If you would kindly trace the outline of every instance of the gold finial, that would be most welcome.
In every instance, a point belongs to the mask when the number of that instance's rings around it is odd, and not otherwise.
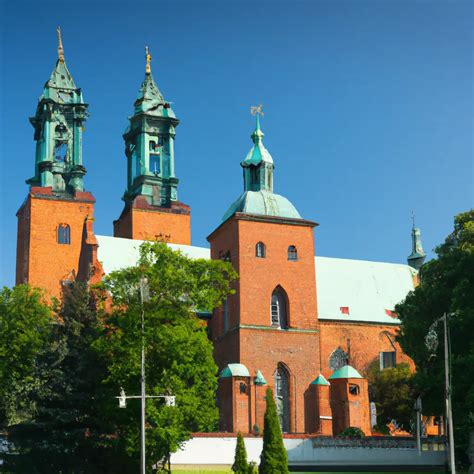
[[[151,72],[151,60],[152,58],[150,52],[149,54],[149,50],[148,46],[145,46],[146,58],[146,74],[150,74]]]
[[[264,114],[263,112],[263,108],[262,104],[257,105],[259,106],[251,106],[250,110],[251,114],[255,116],[257,114],[262,116],[263,118]]]
[[[61,32],[61,30],[59,26],[58,26],[57,30],[58,38],[58,59],[62,62],[64,62],[64,51],[62,43]]]

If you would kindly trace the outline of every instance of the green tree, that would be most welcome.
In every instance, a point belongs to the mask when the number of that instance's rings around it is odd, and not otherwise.
[[[260,457],[259,474],[282,474],[289,473],[287,453],[284,445],[275,402],[273,395],[272,389],[268,388],[266,394],[266,411],[264,417],[263,450]]]
[[[12,472],[49,473],[53,472],[86,473],[102,472],[106,457],[102,449],[104,434],[104,423],[98,411],[98,402],[100,398],[100,383],[105,373],[105,368],[95,351],[90,347],[100,333],[100,325],[95,308],[95,301],[85,284],[75,283],[65,292],[62,305],[53,325],[45,348],[38,356],[34,368],[33,380],[34,391],[30,393],[30,399],[35,408],[34,416],[30,419],[10,427],[9,438],[17,449],[18,453],[9,457],[6,462]]]
[[[367,376],[369,383],[369,399],[376,403],[378,424],[386,425],[394,418],[400,427],[407,431],[411,431],[414,415],[413,409],[415,398],[413,391],[413,375],[408,364],[402,363],[393,368],[381,370],[377,361],[369,369]]]
[[[108,374],[104,381],[111,397],[118,394],[121,386],[130,395],[138,395],[140,387],[141,311],[145,311],[146,387],[148,395],[175,395],[177,406],[167,407],[161,399],[148,399],[146,411],[147,427],[147,459],[151,465],[159,461],[165,466],[169,461],[170,453],[175,452],[190,436],[192,432],[213,430],[217,428],[218,414],[215,404],[215,394],[217,386],[217,368],[212,357],[213,347],[208,338],[205,323],[196,317],[196,311],[200,309],[211,310],[220,305],[232,290],[230,285],[236,275],[230,264],[219,260],[189,259],[180,252],[173,251],[165,243],[146,243],[141,246],[139,265],[113,273],[105,280],[105,286],[112,296],[113,306],[111,313],[107,315],[104,334],[96,346],[100,351],[108,368]],[[140,401],[128,401],[126,410],[118,410],[115,405],[106,413],[116,425],[117,441],[132,459],[138,459],[140,432]],[[139,295],[139,280],[146,276],[149,288],[149,299],[142,307]]]
[[[413,359],[417,367],[414,382],[422,397],[424,414],[433,415],[443,414],[444,388],[444,353],[442,325],[438,326],[439,344],[434,358],[425,346],[425,337],[434,321],[446,313],[449,317],[452,361],[452,395],[455,437],[461,455],[465,455],[469,430],[473,428],[474,409],[474,340],[471,336],[474,332],[474,210],[456,216],[454,220],[454,230],[446,239],[444,243],[435,249],[437,257],[424,265],[421,270],[421,284],[395,308],[402,322],[398,339],[405,353]]]
[[[235,453],[234,462],[232,466],[232,470],[238,474],[248,474],[249,466],[247,460],[247,455],[244,440],[240,432],[238,432]]]
[[[0,292],[0,424],[5,427],[30,419],[34,413],[35,407],[30,395],[38,386],[35,371],[38,356],[40,352],[44,350],[53,322],[51,310],[44,300],[44,296],[41,290],[25,285],[20,285],[11,289],[4,287]]]

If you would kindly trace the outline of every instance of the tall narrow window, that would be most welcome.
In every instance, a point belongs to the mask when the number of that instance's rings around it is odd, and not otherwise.
[[[155,173],[153,174],[158,175],[160,172],[160,155],[158,154],[150,154],[150,172]]]
[[[287,299],[286,295],[284,291],[280,286],[272,292],[270,312],[271,314],[271,322],[272,326],[278,327],[283,329],[287,328]]]
[[[274,375],[274,380],[275,392],[274,396],[276,404],[278,416],[282,432],[290,432],[290,415],[289,392],[289,375],[286,369],[280,364],[279,364]]]
[[[297,249],[294,245],[290,245],[288,248],[288,260],[291,261],[297,261],[298,259],[298,254]]]
[[[266,247],[264,243],[262,242],[258,242],[256,245],[256,257],[259,258],[265,258],[266,256]]]
[[[59,244],[70,244],[70,226],[66,224],[60,224],[58,227],[57,236],[57,240]]]

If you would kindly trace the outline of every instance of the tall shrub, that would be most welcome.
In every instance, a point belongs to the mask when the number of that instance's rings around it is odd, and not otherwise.
[[[284,445],[275,402],[274,399],[272,389],[268,387],[266,394],[266,411],[264,417],[263,449],[260,458],[259,474],[289,474],[287,453]]]

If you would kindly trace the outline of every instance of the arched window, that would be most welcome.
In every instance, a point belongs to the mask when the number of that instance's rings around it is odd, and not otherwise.
[[[335,349],[330,356],[329,361],[329,368],[334,371],[338,370],[339,369],[348,364],[348,354],[340,348]]]
[[[70,226],[67,224],[60,224],[58,227],[57,236],[57,240],[59,244],[70,244]]]
[[[274,375],[274,385],[275,389],[274,396],[276,404],[278,416],[282,432],[290,432],[290,415],[289,392],[289,374],[285,367],[281,364],[279,364]]]
[[[280,286],[273,291],[271,299],[271,322],[272,326],[278,327],[283,329],[287,328],[287,299],[286,295],[284,291]]]
[[[156,142],[157,141],[150,141],[149,144],[149,151],[152,152],[158,152],[158,146]]]
[[[290,245],[288,248],[288,260],[291,261],[297,261],[298,259],[298,254],[297,249],[294,245]]]
[[[256,257],[259,258],[265,258],[266,256],[266,247],[264,243],[262,242],[258,242],[256,245]]]

